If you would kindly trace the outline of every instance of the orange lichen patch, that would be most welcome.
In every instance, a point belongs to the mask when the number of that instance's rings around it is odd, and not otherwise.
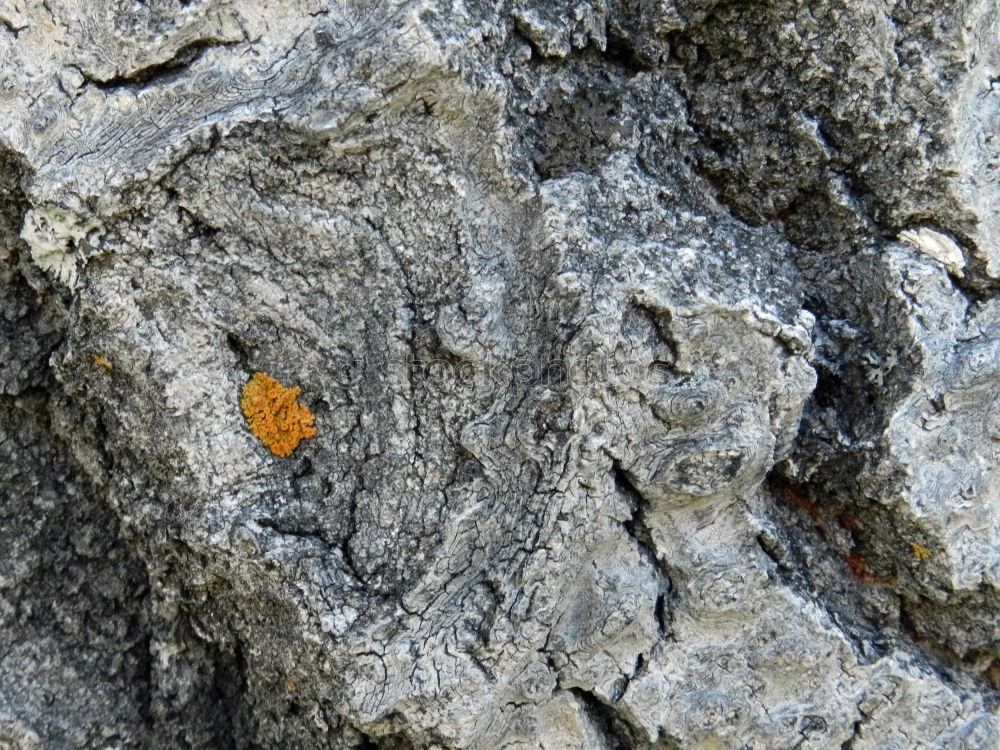
[[[914,543],[910,545],[914,555],[918,558],[923,559],[929,559],[934,555],[931,551],[921,545]]]
[[[285,686],[287,690],[292,691],[296,690],[297,686],[295,682],[290,680],[289,680],[285,682]]]
[[[114,365],[107,359],[95,353],[91,355],[93,363],[99,367],[109,372],[114,371]]]
[[[244,387],[241,402],[243,412],[248,421],[250,431],[258,438],[277,456],[286,457],[294,450],[302,439],[312,437],[316,434],[313,415],[308,408],[297,401],[301,388],[286,388],[273,378],[257,371]]]

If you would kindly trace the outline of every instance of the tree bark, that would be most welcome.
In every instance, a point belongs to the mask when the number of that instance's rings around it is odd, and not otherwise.
[[[1000,741],[995,713],[1000,685],[1000,219],[998,215],[1000,8],[994,0],[951,2],[682,0],[340,1],[7,0],[0,24],[0,542],[0,746],[19,748],[991,748]]]

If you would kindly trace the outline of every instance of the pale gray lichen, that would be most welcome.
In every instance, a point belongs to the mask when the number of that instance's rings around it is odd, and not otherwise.
[[[86,220],[70,211],[52,206],[32,208],[26,212],[20,236],[29,246],[33,263],[73,290],[76,286],[79,273],[79,263],[83,260],[80,247],[90,233],[100,230],[100,223],[95,220]]]

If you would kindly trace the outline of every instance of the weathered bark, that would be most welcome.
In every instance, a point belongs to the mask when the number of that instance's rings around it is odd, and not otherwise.
[[[8,0],[0,10],[0,541],[0,747],[368,748],[989,748],[1000,742],[995,713],[1000,682],[1000,220],[998,214],[1000,23],[997,2],[622,0],[271,2],[264,0]],[[240,394],[256,371],[302,391],[261,434],[299,430],[274,456],[248,429]],[[270,398],[264,388],[253,408],[264,424]]]

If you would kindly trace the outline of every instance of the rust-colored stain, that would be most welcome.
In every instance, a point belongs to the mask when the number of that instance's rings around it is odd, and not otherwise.
[[[275,455],[285,457],[295,450],[301,440],[315,436],[314,417],[307,407],[296,400],[302,389],[285,387],[275,379],[263,373],[256,372],[244,387],[241,402],[243,412],[248,421],[249,429]]]
[[[784,498],[793,504],[806,510],[812,518],[814,526],[821,537],[824,541],[828,540],[827,529],[823,518],[825,511],[816,504],[802,496],[797,490],[790,486],[781,487],[781,493]]]
[[[802,496],[796,489],[790,486],[780,488],[781,495],[789,502],[805,510],[809,513],[820,536],[827,541],[827,532],[824,516],[835,516],[843,527],[852,532],[852,537],[863,536],[864,530],[862,523],[855,515],[845,509],[838,512],[824,508]],[[869,564],[856,548],[842,558],[856,580],[862,583],[885,586],[896,586],[897,579],[880,575],[873,571]],[[928,549],[912,544],[913,553],[918,557],[923,559],[932,556]]]
[[[878,585],[891,586],[896,585],[896,579],[881,576],[871,571],[867,562],[855,551],[853,551],[844,558],[856,580],[863,583]]]
[[[801,496],[796,490],[789,486],[781,487],[781,492],[786,499],[796,505],[806,510],[812,515],[814,519],[818,519],[824,513],[817,505]]]
[[[863,532],[864,530],[862,523],[857,517],[845,510],[844,509],[838,516],[842,526],[845,528],[855,532]]]

